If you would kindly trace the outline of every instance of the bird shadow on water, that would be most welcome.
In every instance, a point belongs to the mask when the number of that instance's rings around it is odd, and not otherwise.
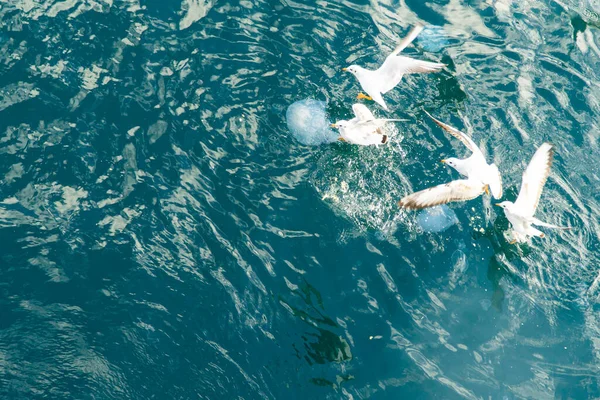
[[[280,296],[279,301],[295,317],[310,327],[300,334],[301,344],[291,343],[297,359],[304,360],[309,366],[321,365],[326,366],[332,363],[340,364],[352,360],[352,354],[350,344],[342,337],[341,326],[323,313],[324,308],[322,296],[316,288],[305,281],[294,290],[294,297],[299,298],[304,305],[292,305],[291,299],[285,299]],[[308,378],[308,381],[318,386],[331,386],[335,388],[341,382],[351,378],[337,375],[335,383],[323,377],[316,377]]]
[[[459,81],[455,75],[455,65],[453,59],[449,56],[444,56],[441,61],[447,65],[447,70],[437,78],[437,89],[439,93],[439,97],[444,100],[444,102],[450,104],[449,100],[453,100],[457,103],[461,103],[467,99],[467,95],[462,89]]]
[[[582,22],[579,25],[582,23],[586,25],[590,25],[597,28],[600,28],[600,14],[597,7],[591,2],[580,1],[566,0],[556,1],[573,15],[572,20],[573,26],[576,27],[573,20],[579,20]],[[582,30],[585,30],[585,26]],[[568,10],[570,9],[574,11]]]
[[[488,260],[487,278],[491,282],[492,288],[491,305],[499,312],[503,312],[503,304],[505,297],[505,293],[501,283],[503,279],[509,280],[516,285],[522,285],[524,281],[517,270],[511,265],[515,262],[521,261],[525,257],[532,253],[532,249],[526,244],[511,244],[504,233],[511,228],[509,222],[504,216],[499,216],[492,225],[488,225],[483,231],[474,231],[473,237],[474,241],[483,238],[487,239],[491,245],[493,250],[493,254]]]

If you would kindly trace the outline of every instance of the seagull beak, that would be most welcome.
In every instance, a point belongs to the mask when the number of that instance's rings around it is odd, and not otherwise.
[[[343,137],[339,137],[338,140],[338,141],[342,142],[346,142],[346,141]]]
[[[371,101],[373,100],[372,97],[366,95],[362,93],[360,93],[357,95],[357,99],[363,99]]]
[[[501,207],[503,207],[499,204],[494,204],[494,206]]]
[[[347,72],[349,70],[346,68],[342,68],[343,73],[344,72]]]
[[[446,162],[445,158],[444,160],[443,158],[440,162],[445,164]]]
[[[486,195],[489,195],[490,193],[489,189],[489,185],[486,185],[485,187],[485,191]]]
[[[333,123],[329,125],[331,126],[329,127],[333,128],[337,128],[337,125]]]

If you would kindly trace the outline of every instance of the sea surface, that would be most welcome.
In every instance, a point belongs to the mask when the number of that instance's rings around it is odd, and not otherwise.
[[[584,399],[600,397],[600,2],[568,0],[368,0],[0,0],[0,399]],[[463,145],[433,125],[424,111],[470,134],[503,174],[506,201],[517,198],[522,172],[538,146],[547,140],[556,146],[555,160],[536,217],[574,230],[552,231],[523,245],[509,244],[507,219],[488,196],[444,208],[449,225],[438,230],[422,213],[398,209],[397,200],[409,193],[459,177],[439,159],[468,155]],[[441,73],[409,76],[385,97],[391,112],[366,102],[379,117],[408,119],[393,126],[389,146],[359,147],[338,143],[310,146],[301,144],[288,130],[285,111],[296,101],[310,99],[325,102],[330,122],[351,117],[351,107],[360,89],[356,79],[340,69],[354,63],[374,69],[418,21],[428,27],[404,53],[415,58],[448,64]]]

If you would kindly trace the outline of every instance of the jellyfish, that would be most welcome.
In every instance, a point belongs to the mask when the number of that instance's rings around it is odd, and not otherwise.
[[[296,102],[289,106],[286,113],[287,124],[290,131],[295,138],[301,143],[307,145],[316,145],[335,142],[340,136],[330,128],[330,123],[327,118],[325,102],[312,99],[305,99]]]
[[[449,45],[449,41],[445,32],[442,27],[433,25],[428,25],[420,34],[417,40],[420,46],[427,51],[432,52],[438,52],[442,50]]]
[[[458,222],[455,212],[446,205],[426,209],[420,212],[417,217],[417,224],[426,232],[438,233],[446,230],[457,222]]]

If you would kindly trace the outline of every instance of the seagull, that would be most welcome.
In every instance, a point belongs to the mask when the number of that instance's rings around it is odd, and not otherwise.
[[[445,131],[462,142],[472,153],[469,157],[464,159],[450,158],[441,161],[452,167],[462,175],[472,179],[479,180],[484,183],[488,184],[494,198],[498,199],[502,197],[502,180],[499,170],[495,164],[487,164],[484,154],[472,139],[464,133],[438,120],[425,111],[425,114],[430,117],[433,121]]]
[[[502,184],[500,172],[495,164],[488,164],[482,152],[472,139],[464,133],[432,117],[429,113],[425,112],[434,122],[447,132],[462,142],[472,153],[469,157],[464,159],[450,158],[441,161],[458,171],[461,175],[468,178],[454,181],[417,192],[401,199],[399,203],[401,207],[412,209],[421,209],[447,203],[453,201],[461,201],[470,200],[479,196],[484,192],[488,194],[490,189],[494,198],[502,198]]]
[[[330,126],[339,129],[340,134],[339,141],[362,145],[376,145],[388,143],[388,135],[383,132],[382,127],[389,122],[393,122],[406,121],[401,119],[380,119],[375,117],[365,105],[356,103],[352,107],[355,117],[350,120],[341,120]]]
[[[514,231],[512,244],[519,242],[526,242],[529,237],[537,236],[544,239],[545,234],[532,226],[535,225],[564,230],[571,228],[567,227],[561,227],[543,222],[533,216],[535,212],[539,202],[543,188],[549,175],[553,159],[553,146],[548,143],[543,143],[537,150],[523,174],[521,186],[516,202],[504,201],[496,205],[502,208]]]
[[[425,73],[436,72],[446,66],[445,64],[417,60],[407,57],[398,54],[411,43],[419,34],[425,28],[419,24],[412,28],[409,33],[391,53],[387,57],[383,64],[376,70],[369,70],[357,65],[352,65],[341,70],[352,73],[358,80],[362,88],[368,96],[360,93],[357,98],[362,98],[375,101],[386,110],[389,110],[382,96],[399,84],[404,74],[417,73]]]

